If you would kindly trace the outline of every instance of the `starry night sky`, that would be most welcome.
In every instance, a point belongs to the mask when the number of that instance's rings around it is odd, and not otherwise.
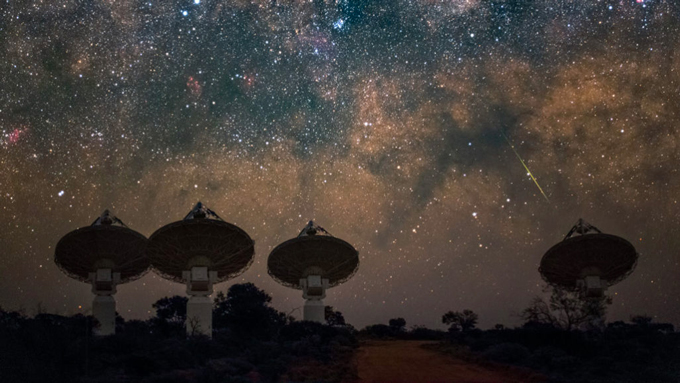
[[[204,0],[5,1],[0,6],[0,306],[33,314],[39,308],[62,314],[87,313],[93,297],[89,286],[64,276],[53,262],[54,245],[68,231],[90,224],[107,207],[130,227],[147,236],[164,224],[181,219],[199,199],[227,220],[246,230],[256,242],[255,262],[241,277],[215,287],[225,291],[232,283],[249,281],[273,295],[273,306],[288,313],[303,304],[301,292],[281,287],[267,275],[266,259],[273,246],[296,235],[310,218],[360,250],[361,268],[352,280],[329,291],[326,303],[339,309],[357,328],[399,316],[414,324],[439,327],[443,312],[469,308],[480,314],[480,327],[520,324],[518,314],[544,286],[537,269],[542,256],[581,216],[604,232],[626,237],[640,252],[639,266],[629,278],[612,288],[609,321],[644,313],[680,326],[680,4],[672,0],[534,1],[489,0],[291,1]],[[148,317],[153,302],[164,296],[184,293],[185,287],[150,274],[117,290],[118,311],[127,319]],[[536,179],[535,183],[511,148],[512,144]]]

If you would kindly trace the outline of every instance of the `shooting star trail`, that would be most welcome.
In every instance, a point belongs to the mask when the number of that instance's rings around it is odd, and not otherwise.
[[[544,192],[540,185],[538,183],[536,179],[531,172],[528,167],[520,156],[516,149],[515,150],[514,146],[508,138],[504,133],[501,133],[509,145],[516,156],[520,161],[541,193],[548,203],[550,203],[550,202],[547,196]]]

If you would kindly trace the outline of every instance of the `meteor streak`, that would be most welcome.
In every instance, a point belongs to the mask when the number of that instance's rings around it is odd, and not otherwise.
[[[538,183],[536,179],[531,172],[528,167],[520,156],[516,149],[515,150],[514,146],[508,138],[504,133],[501,133],[509,145],[516,156],[520,161],[541,193],[548,203],[550,203],[550,202],[547,196],[544,192],[540,185]]]

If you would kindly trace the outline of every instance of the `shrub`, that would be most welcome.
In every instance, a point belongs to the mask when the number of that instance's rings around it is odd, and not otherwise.
[[[490,347],[481,355],[490,360],[503,363],[518,364],[526,360],[530,356],[530,351],[523,345],[515,343],[501,343]]]
[[[360,335],[370,338],[384,339],[385,338],[395,337],[395,332],[393,328],[387,325],[381,324],[376,324],[374,325],[370,325],[366,327],[359,332]]]
[[[396,318],[388,320],[389,326],[396,332],[403,332],[406,325],[406,323],[405,319],[401,318]]]
[[[423,326],[412,326],[408,334],[408,339],[419,340],[442,340],[446,338],[447,334],[445,331],[437,330],[430,329]]]
[[[471,310],[467,309],[460,312],[456,312],[450,311],[446,313],[442,316],[442,323],[450,326],[449,331],[467,331],[471,330],[475,328],[478,320],[478,315]]]

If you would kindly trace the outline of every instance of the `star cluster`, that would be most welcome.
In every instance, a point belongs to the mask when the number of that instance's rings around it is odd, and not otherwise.
[[[437,325],[444,311],[469,308],[479,313],[483,328],[498,323],[517,324],[517,314],[542,287],[537,267],[542,256],[581,216],[604,231],[631,240],[641,254],[637,270],[625,281],[611,288],[610,320],[643,313],[680,325],[680,204],[680,96],[680,5],[673,1],[649,0],[557,1],[406,0],[386,1],[322,0],[176,0],[28,1],[0,4],[0,306],[31,311],[39,301],[48,310],[65,314],[86,311],[91,301],[90,288],[63,275],[53,262],[54,246],[63,234],[89,223],[107,207],[132,228],[148,236],[160,226],[182,218],[198,200],[248,232],[256,241],[256,261],[238,280],[216,286],[221,290],[233,282],[251,281],[272,294],[276,308],[289,312],[302,305],[301,293],[278,286],[267,274],[266,257],[273,247],[296,234],[310,218],[357,247],[361,258],[359,273],[347,283],[329,291],[327,301],[358,327],[402,316],[411,324]],[[118,289],[118,309],[125,318],[147,318],[155,299],[183,292],[183,287],[151,275]]]

